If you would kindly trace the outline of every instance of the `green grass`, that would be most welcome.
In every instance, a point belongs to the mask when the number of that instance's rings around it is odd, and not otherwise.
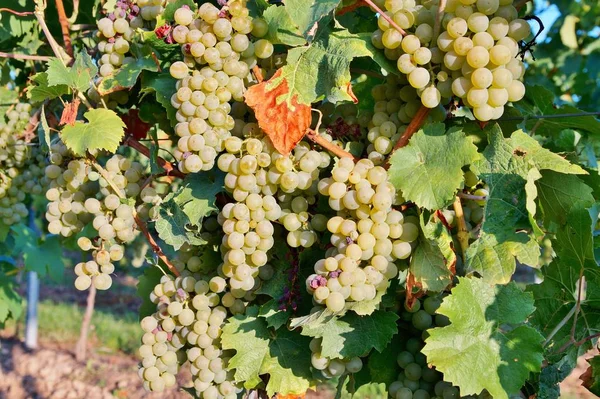
[[[138,314],[128,311],[115,314],[102,310],[95,309],[90,327],[89,340],[97,351],[112,353],[123,352],[132,355],[139,346],[141,330],[138,321]],[[85,309],[74,304],[64,303],[59,303],[49,300],[39,302],[38,314],[39,328],[38,334],[42,342],[56,342],[62,344],[74,344],[78,339]],[[23,331],[22,324],[19,331]]]

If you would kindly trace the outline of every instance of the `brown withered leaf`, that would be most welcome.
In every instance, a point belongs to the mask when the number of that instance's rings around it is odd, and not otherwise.
[[[67,102],[64,109],[59,122],[59,125],[68,125],[73,126],[75,123],[77,115],[79,104],[80,106],[80,99],[76,98],[73,102]]]
[[[306,393],[302,394],[290,394],[286,395],[278,394],[276,395],[276,399],[305,399],[306,397]]]
[[[297,95],[293,96],[289,102],[277,100],[281,97],[286,97],[289,92],[288,83],[285,78],[274,87],[270,88],[270,83],[281,75],[281,68],[270,80],[260,83],[249,88],[245,95],[246,104],[253,109],[260,127],[270,138],[276,150],[284,155],[289,154],[299,141],[304,137],[311,122],[311,106],[298,103]]]
[[[412,308],[417,300],[424,295],[424,291],[422,289],[422,284],[416,281],[413,274],[409,272],[407,277],[406,284],[406,293],[405,304],[408,309]],[[418,288],[418,292],[414,292],[413,288]]]

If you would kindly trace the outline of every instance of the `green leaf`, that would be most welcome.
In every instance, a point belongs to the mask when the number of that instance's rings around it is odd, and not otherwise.
[[[46,236],[44,240],[39,240],[37,234],[31,229],[22,224],[11,226],[11,228],[15,241],[15,245],[13,249],[13,255],[22,255],[26,271],[34,271],[38,273],[40,277],[48,276],[55,281],[61,281],[63,277],[64,267],[64,263],[62,259],[62,247],[58,236]]]
[[[181,188],[174,197],[175,202],[189,218],[189,222],[193,225],[199,225],[204,217],[218,210],[215,205],[216,195],[224,190],[224,180],[225,174],[219,171],[204,172],[189,174],[185,178]]]
[[[50,86],[48,80],[48,74],[45,72],[40,72],[33,76],[30,80],[36,84],[31,86],[27,92],[27,96],[31,101],[35,103],[53,99],[69,93],[69,86],[62,84]]]
[[[5,322],[9,319],[18,320],[22,312],[23,301],[17,291],[18,286],[14,280],[2,274],[0,269],[0,327],[4,327]]]
[[[256,0],[247,3],[247,7],[249,10],[251,18],[255,18],[262,17],[264,12],[269,8],[269,4],[267,0]]]
[[[539,384],[536,399],[558,399],[560,396],[560,390],[559,383],[565,379],[569,375],[573,368],[562,365],[562,366],[555,364],[545,366],[542,370],[539,377]]]
[[[353,100],[348,91],[351,80],[350,63],[355,57],[373,56],[373,52],[369,47],[365,38],[350,33],[346,30],[332,30],[328,27],[319,30],[318,34],[310,45],[292,49],[288,52],[287,65],[281,68],[281,75],[269,81],[266,90],[270,91],[282,84],[287,84],[289,90],[278,98],[278,101],[291,104],[293,98],[297,97],[298,103],[309,104],[325,97],[332,102]]]
[[[576,25],[579,21],[578,17],[574,15],[567,15],[564,20],[561,28],[560,29],[560,37],[563,44],[567,47],[572,49],[576,49],[579,47],[577,38],[576,29]]]
[[[382,352],[373,351],[369,356],[367,367],[370,376],[369,381],[376,383],[385,383],[387,387],[392,383],[397,380],[400,370],[397,361],[398,356],[403,347],[403,340],[399,333],[397,334]]]
[[[285,8],[291,19],[299,27],[302,34],[306,37],[308,32],[312,30],[315,25],[334,10],[342,0],[285,0]]]
[[[268,327],[276,329],[276,330],[287,323],[291,316],[291,313],[285,310],[280,310],[278,301],[275,299],[271,299],[265,304],[260,306],[258,316],[265,319]]]
[[[304,45],[306,42],[301,32],[290,16],[287,12],[285,7],[271,6],[262,14],[262,16],[268,25],[268,31],[264,38],[274,44],[282,44],[295,47],[296,46]]]
[[[566,105],[556,105],[554,102],[554,94],[542,86],[536,85],[527,85],[525,98],[514,105],[526,119],[518,127],[524,126],[531,133],[535,127],[535,134],[537,135],[554,137],[559,135],[564,129],[574,129],[582,133],[587,132],[594,134],[600,134],[600,122],[595,116],[581,116],[573,117],[568,115],[564,117],[558,117],[555,115],[572,114],[580,114],[582,111],[572,106]],[[538,118],[541,116],[550,116],[550,118]],[[527,119],[532,115],[536,118]]]
[[[489,129],[488,146],[483,153],[484,157],[472,165],[472,170],[489,185],[489,196],[485,206],[484,218],[479,237],[467,250],[466,269],[470,272],[477,272],[487,281],[497,283],[505,283],[509,281],[516,267],[515,258],[524,264],[534,267],[538,266],[539,248],[534,238],[526,230],[532,229],[527,204],[527,179],[536,176],[532,169],[543,170],[553,170],[565,173],[586,173],[582,168],[541,147],[538,142],[520,131],[514,132],[510,138],[504,138],[497,124]],[[529,188],[529,202],[534,200],[530,183]]]
[[[147,54],[141,54],[131,62],[127,63],[116,70],[113,75],[103,78],[98,87],[98,93],[103,96],[115,92],[130,89],[135,85],[140,74],[145,70],[153,72],[157,72],[159,67],[149,51],[146,51]]]
[[[165,109],[169,120],[174,127],[178,122],[176,116],[177,110],[171,105],[171,96],[177,92],[175,79],[171,77],[169,73],[163,73],[159,74],[144,74],[142,78],[142,85],[141,94],[154,93],[156,99]]]
[[[514,282],[504,286],[492,286],[480,279],[459,278],[459,283],[443,301],[437,313],[447,316],[451,322],[449,326],[427,330],[430,334],[422,351],[427,357],[428,362],[444,374],[444,379],[459,387],[462,395],[479,394],[484,388],[495,398],[508,399],[510,394],[517,393],[531,372],[539,372],[543,359],[542,336],[534,329],[523,324],[534,309],[532,296],[521,291]]]
[[[600,396],[600,357],[596,356],[587,360],[590,366],[591,372],[590,380],[587,386],[589,391],[596,395]]]
[[[146,268],[143,275],[138,278],[138,283],[136,287],[136,293],[142,300],[139,310],[139,318],[140,320],[147,316],[151,315],[157,311],[156,305],[150,299],[150,294],[159,282],[164,273],[157,266],[151,266]]]
[[[18,94],[16,90],[13,90],[6,87],[0,87],[0,114],[4,116],[13,103],[14,104],[18,102]]]
[[[413,202],[419,206],[435,210],[444,208],[453,202],[456,192],[460,187],[463,181],[462,167],[471,164],[479,158],[477,148],[467,136],[459,129],[453,128],[446,132],[444,123],[434,123],[426,126],[413,136],[408,145],[395,151],[390,159],[389,180],[397,189],[401,191],[405,199]]]
[[[45,153],[49,153],[49,155],[52,155],[51,146],[51,132],[48,123],[45,111],[45,105],[43,105],[41,109],[41,113],[40,118],[41,126],[40,133],[38,134],[40,146]]]
[[[420,283],[425,291],[432,291],[439,292],[444,290],[452,281],[452,274],[446,264],[446,260],[439,248],[435,242],[420,235],[419,240],[410,260],[410,272],[414,277],[416,282]],[[457,259],[454,254],[454,261]]]
[[[536,181],[536,188],[546,224],[553,222],[561,226],[567,224],[569,221],[568,217],[572,209],[579,207],[588,208],[592,206],[595,201],[592,193],[592,189],[576,176],[563,174],[550,171],[546,171],[541,175],[541,179]]]
[[[97,75],[98,69],[89,55],[84,51],[78,54],[72,67],[67,67],[57,58],[52,58],[48,63],[47,76],[49,86],[65,85],[75,90],[83,92],[89,88],[91,80]]]
[[[174,199],[174,194],[170,194],[163,202],[159,210],[159,216],[155,223],[155,228],[158,233],[160,238],[166,243],[172,246],[175,250],[179,250],[183,244],[198,245],[202,245],[207,242],[196,235],[194,231],[190,229],[190,221],[188,217]]]
[[[332,317],[325,321],[319,320],[303,325],[301,334],[307,336],[315,338],[322,338],[322,356],[330,358],[347,358],[366,355],[373,349],[382,352],[391,340],[398,330],[396,322],[399,317],[395,313],[383,311],[376,311],[368,316],[359,316],[354,313],[349,313],[340,318]]]
[[[262,382],[260,376],[268,373],[269,379],[266,388],[267,393],[270,397],[277,393],[283,395],[304,393],[309,388],[311,379],[310,364],[310,352],[307,348],[310,340],[294,332],[283,329],[278,330],[275,336],[268,328],[265,320],[256,316],[256,311],[252,311],[244,315],[240,315],[230,318],[224,327],[221,339],[223,350],[235,350],[236,354],[230,359],[228,368],[235,371],[234,377],[236,381],[243,382],[245,388],[250,389],[255,387]]]
[[[100,150],[104,149],[112,153],[116,151],[124,135],[125,124],[117,114],[111,110],[100,108],[102,109],[90,109],[83,115],[88,121],[88,124],[77,120],[74,125],[66,125],[61,132],[61,139],[70,150],[75,154],[81,156],[85,156],[87,151]]]

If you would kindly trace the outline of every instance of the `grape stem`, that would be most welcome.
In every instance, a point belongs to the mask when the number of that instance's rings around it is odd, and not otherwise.
[[[399,25],[382,10],[371,0],[362,0],[366,3],[378,13],[380,17],[384,18],[389,24],[404,36],[408,35],[407,34]]]
[[[446,0],[440,0],[436,15],[433,32],[431,43],[437,43],[437,38],[439,34],[442,20],[444,12],[446,5]]]
[[[55,0],[59,21],[61,28],[63,37],[63,41],[65,46],[65,50],[70,57],[73,57],[73,49],[70,37],[69,22],[68,18],[67,18],[63,2],[63,0]]]
[[[180,275],[179,271],[176,268],[169,260],[155,240],[150,233],[145,223],[136,215],[134,217],[136,224],[149,243],[155,253],[163,262],[175,276],[179,277]]]
[[[399,140],[396,144],[392,152],[407,145],[411,137],[421,128],[425,121],[430,111],[430,109],[422,105],[417,112],[413,118],[403,134]]]
[[[358,158],[327,140],[318,133],[312,129],[308,129],[306,137],[314,143],[319,145],[330,152],[337,156],[341,158],[345,157],[352,158],[354,162],[358,162],[360,158]]]
[[[453,205],[457,222],[457,229],[458,227],[457,237],[460,245],[463,258],[464,262],[466,259],[466,253],[468,246],[469,234],[467,230],[463,208],[459,197],[456,195]]]
[[[180,274],[176,267],[171,263],[150,233],[144,221],[141,220],[138,215],[134,213],[134,219],[138,228],[145,237],[155,253],[165,264],[175,276],[179,276]],[[90,156],[93,166],[107,182],[118,197],[123,200],[126,199],[120,190],[112,180],[106,171],[94,158]]]
[[[50,60],[52,58],[47,56],[34,55],[18,54],[12,53],[0,52],[0,58],[7,58],[25,60],[29,60],[46,62]]]
[[[264,76],[263,78],[262,72],[259,66],[257,65],[256,65],[252,68],[252,72],[256,78],[256,79],[258,83],[262,83],[264,80]]]
[[[336,16],[340,16],[353,11],[357,9],[368,5],[362,0],[358,0],[353,3],[340,9],[336,12]]]
[[[148,158],[151,159],[151,157],[149,149],[132,136],[130,134],[123,144],[132,148]],[[175,176],[181,178],[185,178],[185,174],[181,172],[169,162],[162,158],[157,156],[156,159],[158,165],[162,167],[166,171],[167,175]]]
[[[24,12],[20,12],[13,10],[9,8],[0,8],[0,12],[8,12],[18,16],[27,16],[32,15],[35,13],[33,12],[28,11]]]

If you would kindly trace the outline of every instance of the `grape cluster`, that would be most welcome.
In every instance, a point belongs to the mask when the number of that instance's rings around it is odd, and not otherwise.
[[[233,0],[222,11],[209,3],[202,4],[196,16],[186,5],[178,9],[174,15],[176,25],[172,32],[173,41],[182,45],[184,60],[173,63],[170,68],[170,73],[177,81],[177,92],[171,97],[171,103],[177,110],[176,116],[179,123],[175,127],[176,134],[180,137],[175,155],[180,160],[179,167],[183,173],[193,173],[212,169],[218,154],[224,149],[223,143],[230,135],[235,126],[234,118],[230,115],[231,109],[230,101],[242,101],[246,83],[251,68],[256,65],[257,59],[268,58],[273,54],[273,46],[269,41],[262,39],[253,42],[248,35],[252,33],[253,38],[263,37],[267,32],[267,24],[262,20],[249,17],[249,11],[241,1]]]
[[[140,188],[145,167],[120,155],[115,155],[108,159],[101,173],[83,159],[68,160],[69,152],[62,143],[54,145],[50,160],[51,164],[46,167],[45,173],[50,182],[46,195],[48,202],[46,216],[49,232],[67,237],[78,233],[90,222],[99,236],[93,241],[84,237],[78,240],[79,247],[85,251],[93,250],[94,260],[82,264],[75,270],[78,277],[75,284],[78,289],[87,289],[93,282],[97,289],[108,289],[111,284],[110,274],[114,271],[114,266],[109,262],[120,260],[123,256],[123,244],[133,241],[137,233],[135,218],[137,212],[152,216],[156,214],[161,198],[151,186]],[[136,198],[139,196],[141,200],[137,210],[133,204],[124,202],[121,198]]]
[[[331,178],[323,178],[318,185],[319,194],[329,198],[329,206],[338,214],[327,222],[327,230],[332,234],[330,240],[333,247],[327,251],[327,258],[318,261],[314,266],[315,273],[306,280],[307,288],[316,303],[324,305],[332,312],[340,312],[347,302],[355,302],[374,299],[378,293],[387,290],[389,280],[395,277],[398,273],[394,260],[408,258],[412,251],[411,242],[415,241],[419,232],[417,225],[411,222],[405,221],[402,213],[391,208],[397,196],[394,187],[389,183],[386,170],[367,159],[363,159],[354,164],[351,158],[341,158],[331,172]]]
[[[140,323],[145,333],[139,351],[142,360],[139,375],[144,381],[144,387],[149,390],[159,392],[175,384],[175,377],[180,365],[189,362],[194,388],[200,399],[234,399],[241,390],[234,382],[233,375],[226,368],[231,355],[221,349],[220,340],[221,330],[228,315],[227,309],[224,305],[226,300],[214,291],[218,290],[212,280],[208,281],[198,273],[184,267],[180,277],[163,276],[150,295],[151,301],[156,304],[157,310],[153,315],[145,317]],[[179,258],[179,262],[186,262]]]
[[[521,80],[525,70],[523,62],[516,58],[519,53],[519,43],[530,35],[530,27],[527,21],[518,18],[517,11],[510,0],[450,0],[446,5],[441,22],[441,32],[436,38],[434,29],[438,3],[416,0],[387,0],[384,4],[387,16],[406,32],[405,37],[384,18],[380,16],[378,20],[379,29],[371,36],[374,45],[385,50],[386,57],[397,61],[398,70],[407,77],[408,83],[416,89],[422,104],[429,108],[434,108],[454,95],[462,99],[463,103],[472,109],[475,117],[481,121],[497,119],[503,114],[505,103],[521,100],[526,90]]]
[[[442,297],[429,296],[422,300],[417,299],[411,309],[405,306],[405,310],[401,314],[400,328],[406,330],[407,335],[411,337],[402,343],[402,349],[397,358],[397,362],[400,370],[397,380],[390,385],[388,391],[391,399],[427,399],[435,397],[444,398],[456,398],[460,397],[458,389],[446,382],[442,381],[442,374],[434,369],[428,367],[426,357],[420,352],[424,345],[424,339],[428,336],[427,329],[435,327],[443,327],[450,323],[444,315],[435,314],[441,303]]]
[[[322,356],[322,338],[315,338],[310,341],[309,347],[311,351],[311,364],[314,369],[319,370],[324,377],[328,379],[338,377],[345,373],[357,373],[363,368],[363,363],[360,357],[355,357],[348,359],[339,359],[341,358],[332,359]]]
[[[46,161],[36,145],[29,146],[22,137],[24,131],[30,118],[31,104],[17,103],[5,116],[0,123],[0,223],[9,226],[18,223],[28,216],[29,212],[25,203],[29,195],[37,195],[41,194],[46,183],[43,172]]]
[[[126,55],[130,52],[130,43],[133,39],[135,33],[135,29],[143,27],[144,22],[140,12],[140,7],[130,0],[118,0],[115,6],[115,10],[99,20],[97,24],[98,28],[98,50],[102,55],[98,63],[100,76],[105,77],[113,75],[117,69],[124,65],[134,60]]]

